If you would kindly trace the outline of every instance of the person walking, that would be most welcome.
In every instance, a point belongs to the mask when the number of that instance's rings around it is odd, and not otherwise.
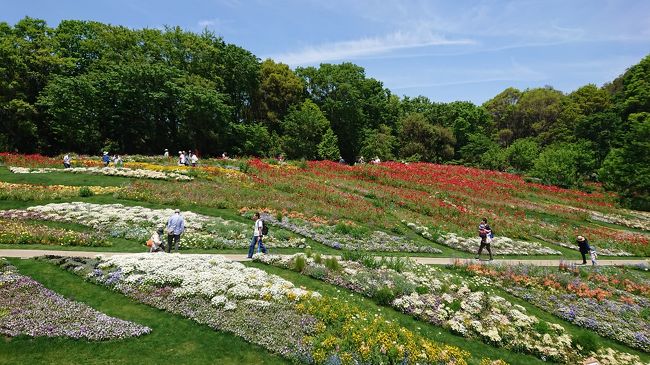
[[[169,159],[169,152],[167,148],[165,148],[164,151],[163,157]]]
[[[196,154],[194,152],[191,156],[191,165],[192,167],[196,167],[198,163],[198,158]]]
[[[492,239],[492,232],[491,228],[488,223],[487,218],[483,218],[478,228],[479,236],[481,240],[479,249],[475,258],[480,260],[480,256],[484,247],[488,251],[489,255],[489,260],[492,261],[493,259],[491,250],[490,246]]]
[[[580,235],[578,236],[577,237],[576,242],[579,248],[579,251],[581,255],[583,260],[582,265],[586,265],[587,263],[586,259],[586,255],[590,253],[591,249],[587,239]]]
[[[103,154],[102,158],[102,162],[103,162],[105,167],[109,167],[108,166],[111,160],[109,155],[107,151],[104,151]]]
[[[252,258],[255,249],[255,245],[258,244],[258,253],[260,250],[264,253],[268,253],[263,243],[263,230],[264,224],[259,212],[256,212],[253,217],[254,222],[254,228],[253,237],[250,244],[248,253],[247,257]]]
[[[180,209],[175,209],[174,213],[169,217],[167,224],[167,241],[166,252],[169,253],[171,252],[172,243],[174,243],[176,253],[179,249],[180,236],[185,231],[184,218],[180,213]]]
[[[63,164],[66,169],[71,167],[71,160],[69,154],[65,154],[63,158]]]

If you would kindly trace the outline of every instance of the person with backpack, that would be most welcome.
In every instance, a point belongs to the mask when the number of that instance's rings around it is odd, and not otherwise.
[[[491,228],[488,223],[487,218],[483,218],[478,228],[479,232],[479,236],[481,239],[480,246],[478,250],[477,254],[475,258],[479,260],[483,248],[486,248],[489,254],[489,260],[492,261],[493,259],[490,246],[493,236]]]
[[[268,228],[260,217],[260,213],[256,212],[253,217],[254,222],[254,228],[253,237],[250,244],[248,253],[247,257],[252,258],[255,249],[256,243],[258,246],[258,252],[260,251],[266,254],[267,252],[266,248],[263,243],[263,236],[268,234]]]

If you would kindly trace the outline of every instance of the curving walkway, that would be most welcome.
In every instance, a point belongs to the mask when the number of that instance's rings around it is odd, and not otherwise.
[[[52,255],[74,257],[93,257],[100,255],[108,257],[118,255],[125,255],[133,253],[109,252],[79,251],[47,250],[30,250],[8,249],[0,249],[0,257],[31,258],[47,255]],[[580,260],[564,260],[556,259],[552,260],[546,259],[499,259],[492,261],[481,260],[482,263],[513,265],[522,263],[540,266],[557,266],[561,262],[574,263],[578,263]],[[445,265],[453,263],[455,260],[468,261],[476,261],[476,260],[445,257],[412,257],[416,262],[431,265]],[[598,265],[603,266],[650,264],[650,257],[643,259],[619,259],[615,260],[609,259],[598,260]],[[234,261],[248,261],[245,254],[217,254]],[[186,255],[214,255],[215,253],[210,254],[183,254]]]

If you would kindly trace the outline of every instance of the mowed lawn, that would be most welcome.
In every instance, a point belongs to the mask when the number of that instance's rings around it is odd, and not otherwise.
[[[286,360],[269,352],[260,346],[247,343],[242,339],[231,334],[219,332],[190,320],[138,303],[120,294],[88,282],[77,276],[48,263],[31,260],[19,260],[15,259],[10,261],[18,268],[20,273],[31,277],[51,289],[67,298],[83,302],[104,313],[150,327],[153,332],[138,338],[98,342],[57,338],[31,338],[24,336],[13,338],[3,337],[0,343],[0,364],[136,364],[140,365],[147,364],[289,364]]]

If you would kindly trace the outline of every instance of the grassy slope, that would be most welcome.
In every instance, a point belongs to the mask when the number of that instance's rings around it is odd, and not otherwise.
[[[27,183],[74,185],[98,185],[109,186],[125,184],[129,182],[129,178],[61,173],[39,174],[13,174],[5,167],[0,167],[0,181]],[[139,201],[117,199],[110,195],[100,195],[86,198],[78,197],[48,201],[26,201],[0,200],[0,209],[22,209],[30,206],[58,202],[82,201],[102,204],[117,203],[134,206],[141,206],[151,208],[171,208],[169,206]],[[443,253],[438,255],[423,253],[383,253],[383,255],[406,256],[436,256],[458,258],[469,258],[475,255],[471,253],[458,251],[445,246],[436,244],[424,239],[405,227],[404,230],[409,238],[441,249]],[[141,252],[146,250],[142,243],[119,239],[112,239],[113,246],[100,248],[86,247],[57,247],[57,249],[68,250],[77,250],[123,252]],[[183,210],[190,210],[197,213],[248,223],[246,219],[233,210],[197,206],[190,204],[178,206]],[[562,256],[503,256],[494,251],[495,258],[518,259],[534,258],[541,259],[578,259],[580,255],[577,251],[570,250],[557,246],[545,244],[562,252]],[[341,252],[311,240],[309,244],[314,251],[332,254]],[[223,253],[245,253],[245,250],[206,250],[194,249],[183,252],[194,253],[204,253],[208,252]],[[24,245],[19,248],[30,249],[52,249],[52,246],[34,245]],[[298,249],[276,249],[275,253],[293,253],[302,251]],[[0,245],[0,248],[18,248],[17,246],[5,245]]]
[[[133,301],[122,295],[99,286],[87,282],[72,273],[66,272],[53,265],[32,260],[11,260],[22,274],[30,276],[47,287],[70,299],[83,302],[98,310],[107,314],[148,326],[153,329],[151,334],[131,339],[101,342],[95,342],[67,339],[30,338],[24,337],[10,339],[4,338],[0,343],[0,364],[212,364],[285,364],[289,362],[258,346],[247,343],[242,339],[230,334],[217,332],[208,327]]]

